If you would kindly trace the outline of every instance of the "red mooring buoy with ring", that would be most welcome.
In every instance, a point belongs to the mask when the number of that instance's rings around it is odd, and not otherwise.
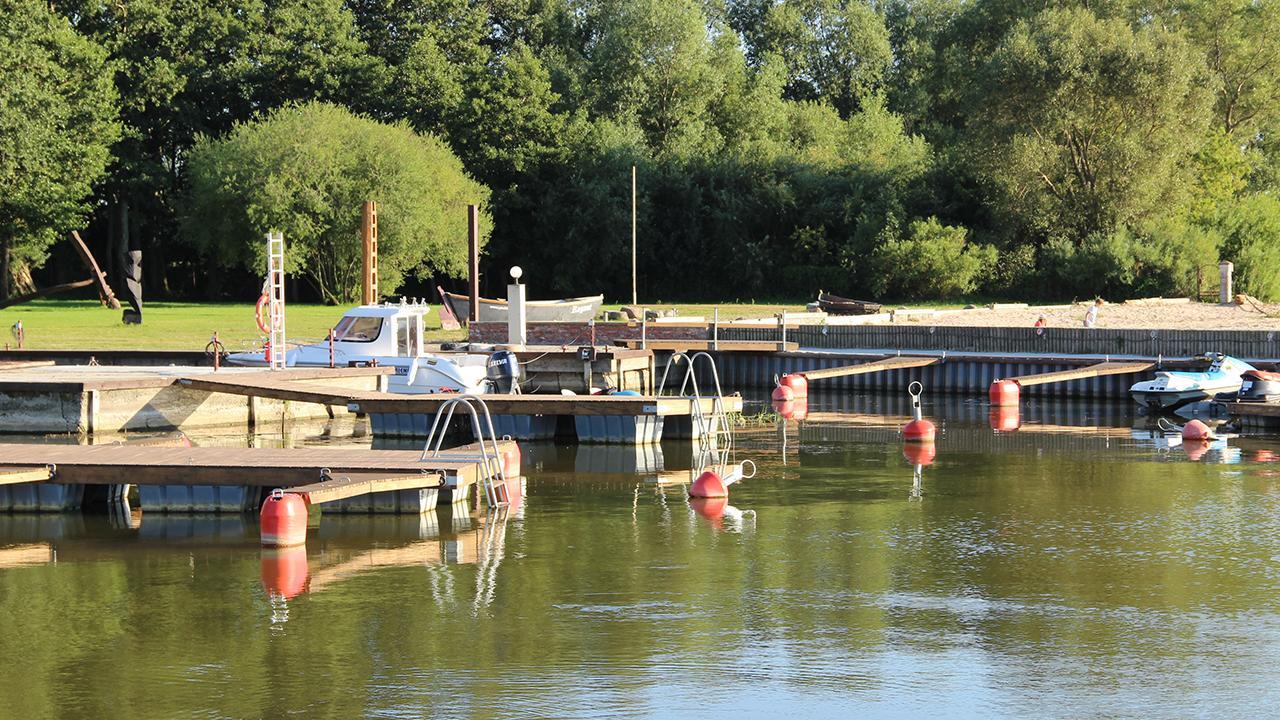
[[[275,489],[264,502],[260,514],[260,536],[262,545],[272,547],[286,547],[304,544],[306,540],[307,526],[307,512],[306,503],[300,495],[293,493],[286,493],[281,489]]]
[[[501,451],[503,470],[505,476],[509,478],[517,477],[521,475],[522,466],[522,452],[517,442],[509,442]]]
[[[305,546],[300,545],[287,548],[269,548],[261,551],[261,577],[264,588],[270,596],[282,598],[286,600],[292,599],[306,590],[309,575],[307,554]]]
[[[1020,401],[1020,386],[1015,380],[995,380],[989,388],[989,401],[994,406],[1007,406],[1018,405]]]
[[[795,399],[807,398],[808,390],[808,384],[807,377],[802,374],[784,374],[779,381],[779,387],[790,387]]]
[[[727,488],[720,476],[711,470],[703,472],[689,487],[689,496],[693,498],[728,498]]]
[[[1207,424],[1197,419],[1193,419],[1182,428],[1182,437],[1184,441],[1206,441],[1214,439],[1214,434]]]
[[[779,385],[772,391],[771,400],[776,403],[794,401],[795,397],[794,391],[790,386]]]
[[[923,418],[920,400],[923,389],[921,382],[915,381],[909,385],[908,391],[912,401],[913,419],[904,426],[902,430],[904,440],[911,442],[930,443],[934,441],[936,432],[934,424],[930,421]]]

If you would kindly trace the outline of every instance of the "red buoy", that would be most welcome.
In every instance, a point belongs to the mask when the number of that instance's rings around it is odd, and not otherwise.
[[[775,402],[782,402],[791,401],[795,399],[794,389],[786,385],[778,385],[773,391],[771,395],[771,400]]]
[[[522,453],[517,442],[510,442],[505,445],[501,451],[503,471],[505,476],[509,478],[521,476],[521,469]]]
[[[807,398],[807,392],[808,386],[807,377],[801,374],[784,374],[779,381],[779,387],[789,387],[792,391],[794,399]]]
[[[997,406],[1007,406],[1019,404],[1020,398],[1020,386],[1016,381],[1010,380],[996,380],[991,385],[989,389],[989,399],[991,404]]]
[[[1210,428],[1204,423],[1197,419],[1193,419],[1184,426],[1182,430],[1182,438],[1185,440],[1209,440],[1213,438],[1213,434]]]
[[[904,439],[909,442],[932,443],[935,438],[935,426],[931,421],[924,419],[916,419],[909,422],[903,427],[902,431]]]
[[[306,588],[308,577],[308,563],[305,545],[295,547],[263,550],[261,558],[261,578],[265,589],[269,596],[282,598],[288,600],[300,595]]]
[[[997,432],[1012,432],[1017,431],[1020,427],[1020,408],[1016,405],[1010,406],[993,406],[989,412],[989,423],[991,428]]]
[[[728,490],[719,475],[709,470],[702,473],[691,485],[688,492],[690,497],[697,498],[727,498]]]
[[[262,546],[285,547],[304,544],[306,540],[307,522],[307,511],[306,504],[300,495],[277,489],[264,501],[260,515],[260,534]]]
[[[727,506],[727,498],[721,497],[715,498],[691,498],[690,503],[695,512],[713,522],[718,526],[718,522],[723,515],[724,511]]]
[[[807,415],[807,400],[790,400],[780,401],[776,400],[771,403],[773,410],[785,419],[803,420]]]
[[[1211,442],[1207,439],[1194,439],[1183,443],[1183,448],[1188,457],[1191,461],[1198,461],[1207,453],[1211,446]]]
[[[932,464],[936,456],[936,446],[932,443],[912,443],[904,445],[903,451],[904,458],[911,464],[925,466]]]

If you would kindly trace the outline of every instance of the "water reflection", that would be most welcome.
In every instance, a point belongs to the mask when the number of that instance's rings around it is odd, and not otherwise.
[[[1265,716],[1276,692],[1266,669],[1280,659],[1280,474],[1280,443],[1269,437],[1227,437],[1238,458],[1231,466],[1189,461],[1184,445],[1161,442],[1124,407],[1028,403],[1014,432],[992,427],[988,406],[934,398],[925,410],[942,428],[933,454],[903,445],[899,430],[907,413],[877,412],[879,400],[847,399],[836,409],[816,403],[804,424],[741,429],[736,452],[761,463],[758,477],[733,486],[728,501],[693,502],[681,482],[657,482],[665,473],[691,474],[701,459],[684,445],[667,443],[647,454],[625,447],[610,457],[565,444],[529,445],[524,456],[529,501],[500,519],[450,506],[427,516],[323,517],[304,548],[290,560],[260,550],[251,516],[240,523],[147,514],[135,529],[84,516],[0,516],[0,608],[12,631],[0,634],[0,656],[22,664],[23,682],[0,683],[0,704],[13,717],[139,717],[324,715],[336,717],[684,717],[715,710],[743,717],[1116,716]]]

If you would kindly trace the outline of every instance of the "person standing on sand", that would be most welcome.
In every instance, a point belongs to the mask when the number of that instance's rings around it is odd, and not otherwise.
[[[1103,303],[1102,298],[1097,298],[1094,304],[1090,306],[1086,313],[1083,324],[1084,328],[1092,328],[1096,326],[1099,310]]]
[[[1045,316],[1040,315],[1033,326],[1037,337],[1043,337],[1045,336],[1047,324]]]

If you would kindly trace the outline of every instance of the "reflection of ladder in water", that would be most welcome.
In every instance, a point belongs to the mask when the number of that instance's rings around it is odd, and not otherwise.
[[[487,504],[490,508],[508,504],[509,500],[507,482],[503,465],[503,460],[487,404],[480,398],[462,395],[451,399],[441,405],[436,414],[421,455],[422,462],[439,455],[443,441],[456,408],[462,406],[470,415],[475,444],[479,446],[479,455],[473,458],[460,458],[452,453],[450,459],[474,460],[481,465],[479,482],[483,485]],[[483,413],[484,421],[483,426],[477,408]]]
[[[489,606],[493,601],[497,585],[497,572],[504,555],[506,525],[509,511],[509,507],[498,507],[489,511],[478,533],[477,554],[476,593],[473,602],[473,613],[478,614],[480,608]]]
[[[733,436],[731,424],[724,407],[723,392],[714,358],[705,352],[697,352],[691,356],[682,352],[675,352],[668,358],[656,395],[663,395],[672,364],[686,363],[686,371],[677,394],[681,397],[689,397],[688,390],[692,388],[692,400],[691,421],[698,432],[700,445],[710,444],[714,447],[728,448],[732,446]],[[699,358],[703,358],[709,366],[714,384],[715,393],[712,397],[712,411],[709,416],[703,410],[702,396],[700,392],[694,365]]]
[[[285,336],[284,242],[282,232],[269,232],[267,238],[268,279],[267,277],[269,346],[270,354],[270,366],[272,370],[283,369],[286,365]]]

